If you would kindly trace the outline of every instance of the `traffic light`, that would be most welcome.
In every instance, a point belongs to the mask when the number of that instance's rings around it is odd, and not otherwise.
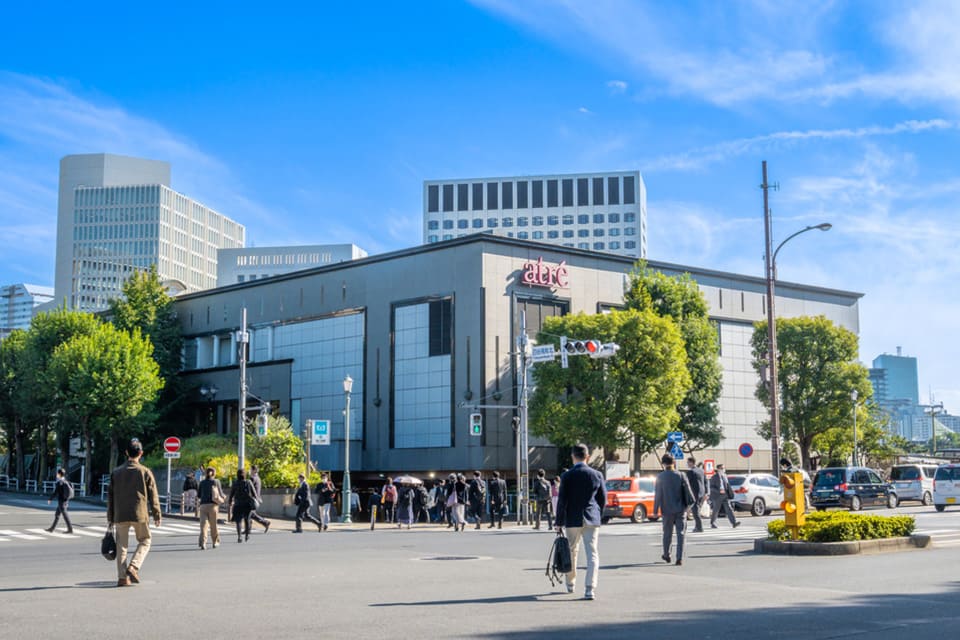
[[[482,436],[482,413],[470,413],[470,436]]]
[[[591,353],[591,357],[596,358],[606,358],[614,356],[619,349],[619,345],[615,343],[604,343],[597,352]]]
[[[783,500],[780,505],[785,515],[785,523],[790,531],[793,540],[797,540],[799,536],[799,528],[805,524],[805,513],[806,509],[804,495],[803,475],[798,472],[781,473],[780,482],[783,487]]]
[[[571,340],[565,337],[561,337],[561,349],[565,351],[569,355],[591,355],[599,352],[602,347],[601,343],[597,340]]]
[[[260,413],[257,417],[256,426],[256,430],[257,436],[262,437],[267,435],[268,429],[268,417],[266,413]]]

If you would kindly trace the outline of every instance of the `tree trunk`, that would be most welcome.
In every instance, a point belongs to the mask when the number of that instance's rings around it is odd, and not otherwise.
[[[20,488],[24,488],[26,477],[24,442],[24,430],[22,421],[18,418],[15,423],[15,443],[17,476]]]
[[[61,465],[69,474],[70,442],[70,433],[62,427],[57,431],[59,449],[61,461]]]
[[[812,445],[812,440],[804,439],[800,439],[799,444],[801,459],[801,467],[806,470],[810,470],[810,448]]]
[[[84,462],[85,477],[87,488],[86,492],[88,496],[93,495],[93,489],[94,485],[93,481],[92,464],[92,440],[87,423],[84,421],[83,428]]]
[[[38,456],[37,474],[36,479],[39,483],[47,479],[49,471],[49,466],[47,458],[48,452],[48,441],[49,428],[47,424],[41,424],[39,431]]]
[[[115,435],[110,435],[110,455],[109,459],[107,472],[111,473],[114,468],[118,465],[118,448],[117,439]]]

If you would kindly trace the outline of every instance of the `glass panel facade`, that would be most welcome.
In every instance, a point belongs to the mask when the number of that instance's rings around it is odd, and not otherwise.
[[[472,210],[483,210],[483,183],[472,183]]]
[[[573,179],[562,179],[562,206],[567,207],[573,206]]]
[[[547,180],[547,207],[558,207],[558,180]]]
[[[454,199],[454,185],[448,184],[443,186],[443,211],[448,212],[453,211]]]
[[[499,187],[498,183],[487,183],[487,210],[493,210],[498,209],[498,195]]]
[[[623,204],[636,204],[636,195],[635,180],[634,176],[625,176],[623,179]]]
[[[532,208],[543,208],[543,180],[535,180],[531,182],[532,198]]]
[[[469,193],[467,184],[457,184],[457,211],[467,211],[468,207]]]
[[[501,204],[503,209],[513,209],[513,182],[504,182],[502,185],[502,200]]]
[[[439,212],[439,185],[428,185],[428,212]]]
[[[528,185],[527,181],[517,181],[517,208],[524,209],[528,207]]]

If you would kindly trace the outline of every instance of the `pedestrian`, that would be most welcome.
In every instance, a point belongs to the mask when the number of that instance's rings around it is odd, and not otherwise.
[[[694,502],[691,509],[695,524],[693,532],[703,532],[701,510],[701,506],[706,498],[707,490],[706,480],[702,468],[697,465],[695,458],[692,455],[687,458],[687,464],[688,468],[686,472],[687,479],[694,498]]]
[[[394,523],[396,518],[396,508],[398,496],[398,492],[392,477],[387,477],[386,481],[381,491],[384,519],[385,523]]]
[[[537,476],[533,482],[533,489],[532,493],[536,514],[536,518],[534,528],[539,530],[541,526],[541,519],[545,514],[549,530],[553,528],[553,516],[550,484],[546,480],[545,469],[538,469]]]
[[[264,533],[268,532],[271,525],[270,521],[260,515],[257,510],[262,503],[262,482],[259,476],[257,465],[251,465],[250,480],[255,490],[255,503],[257,506],[250,513],[250,518],[254,521],[264,526]]]
[[[430,522],[441,522],[445,521],[445,499],[444,484],[442,480],[436,480],[433,487],[430,492],[431,495]]]
[[[452,506],[453,512],[454,530],[462,532],[464,530],[466,522],[465,515],[465,508],[467,500],[468,487],[466,477],[461,473],[456,476],[454,484],[453,493],[454,498]]]
[[[559,493],[560,477],[556,476],[551,479],[550,488],[551,496],[552,512],[555,516],[557,512],[557,505]]]
[[[116,560],[118,575],[118,588],[140,583],[140,570],[151,546],[151,536],[148,520],[151,514],[157,528],[161,523],[161,508],[155,479],[152,472],[140,463],[143,452],[139,439],[133,438],[126,447],[127,462],[112,471],[108,492],[107,517],[108,526],[115,526],[115,537],[117,548]],[[137,547],[128,563],[129,532],[132,527],[137,541]]]
[[[304,519],[309,520],[318,526],[318,531],[323,531],[321,522],[310,513],[310,508],[312,505],[312,500],[310,494],[310,489],[304,474],[298,474],[299,484],[295,495],[294,502],[298,509],[295,518],[295,526],[294,533],[302,533],[302,523]]]
[[[431,495],[422,483],[414,487],[414,520],[419,523],[422,519],[425,523],[430,523]]]
[[[182,492],[180,504],[180,515],[184,515],[186,511],[192,510],[198,518],[199,516],[197,509],[197,495],[198,483],[192,473],[186,474],[182,488]]]
[[[211,466],[206,468],[205,477],[198,485],[198,490],[200,529],[199,546],[202,551],[206,548],[207,532],[209,527],[213,549],[220,545],[220,539],[218,527],[218,509],[225,499],[220,482],[216,477],[216,470]]]
[[[447,523],[447,528],[455,527],[454,507],[456,503],[456,494],[455,487],[457,478],[456,474],[450,474],[445,481],[443,491],[443,501],[444,517]]]
[[[378,510],[381,505],[381,501],[382,497],[378,491],[375,488],[368,499],[368,505],[370,512],[370,529],[374,531],[377,518]]]
[[[489,482],[488,492],[490,503],[490,524],[488,528],[493,528],[496,523],[497,529],[502,529],[504,513],[506,508],[507,492],[506,483],[500,476],[500,471],[494,470],[491,476],[493,476]]]
[[[398,529],[405,525],[409,530],[414,520],[414,492],[412,487],[407,484],[403,484],[397,489],[398,493],[396,519]]]
[[[318,512],[322,526],[322,531],[327,530],[330,522],[331,514],[331,508],[335,499],[336,494],[336,490],[332,481],[327,475],[321,477],[321,482],[315,487],[315,491],[318,495]]]
[[[351,518],[354,522],[358,519],[362,508],[360,500],[360,496],[356,488],[351,488],[350,495],[350,510]]]
[[[470,508],[470,512],[475,521],[475,529],[479,530],[481,527],[483,513],[485,509],[485,486],[480,471],[476,470],[473,473],[473,477],[469,484],[468,491],[468,499]]]
[[[229,510],[236,525],[238,543],[249,540],[251,521],[251,516],[257,505],[257,495],[254,485],[246,476],[245,469],[238,469],[236,479],[232,485],[229,497]]]
[[[721,510],[725,510],[726,516],[734,529],[741,523],[736,519],[729,501],[732,497],[732,489],[729,484],[723,464],[717,464],[715,472],[709,483],[711,507],[710,524],[712,528],[718,528],[717,523],[717,519]]]
[[[52,533],[56,528],[61,515],[67,528],[66,534],[73,534],[73,527],[68,513],[69,501],[73,498],[74,492],[72,486],[66,478],[66,471],[62,468],[58,468],[56,475],[57,478],[53,490],[48,499],[48,505],[55,497],[57,500],[57,507],[53,524],[45,530]]]
[[[566,576],[566,588],[568,593],[573,593],[576,587],[577,563],[581,541],[584,543],[587,560],[584,599],[595,600],[598,578],[599,558],[598,545],[602,514],[607,499],[604,477],[585,463],[590,452],[585,444],[578,444],[572,447],[571,455],[574,466],[561,475],[555,524],[558,532],[566,534],[571,550],[571,570]]]
[[[671,548],[674,528],[676,532],[677,541],[676,556],[676,566],[682,565],[687,508],[695,503],[694,495],[689,484],[687,476],[674,469],[675,460],[668,452],[661,457],[661,463],[665,469],[658,475],[655,485],[654,513],[660,515],[663,529],[662,542],[663,553],[661,557],[667,563],[671,563]]]

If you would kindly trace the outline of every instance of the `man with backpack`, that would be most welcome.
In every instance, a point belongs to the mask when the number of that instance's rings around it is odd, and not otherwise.
[[[607,495],[603,476],[585,463],[590,452],[585,444],[577,444],[572,449],[571,455],[574,465],[561,476],[555,525],[558,533],[565,533],[571,552],[571,570],[566,575],[566,588],[568,593],[573,593],[576,587],[577,569],[577,558],[582,540],[586,548],[587,564],[584,599],[595,600],[599,565],[598,541],[603,509],[606,503]]]
[[[481,473],[478,471],[474,471],[472,479],[469,486],[468,497],[470,508],[476,523],[475,529],[480,530],[483,516],[485,499],[485,485],[481,478]]]
[[[193,474],[187,474],[183,482],[180,509],[180,514],[184,515],[186,511],[191,510],[199,517],[199,512],[197,508],[197,501],[198,483]]]
[[[48,504],[50,504],[53,498],[57,498],[58,503],[53,524],[45,530],[51,533],[56,529],[60,517],[62,516],[67,527],[66,534],[73,534],[72,524],[69,517],[68,512],[69,501],[74,497],[74,491],[71,484],[65,479],[65,471],[62,467],[57,470],[57,479],[53,491],[48,499]]]
[[[544,469],[539,469],[536,477],[533,482],[533,490],[532,492],[535,505],[536,515],[536,521],[533,529],[541,529],[541,518],[545,514],[549,529],[553,529],[553,521],[551,491],[550,485],[546,478]]]

